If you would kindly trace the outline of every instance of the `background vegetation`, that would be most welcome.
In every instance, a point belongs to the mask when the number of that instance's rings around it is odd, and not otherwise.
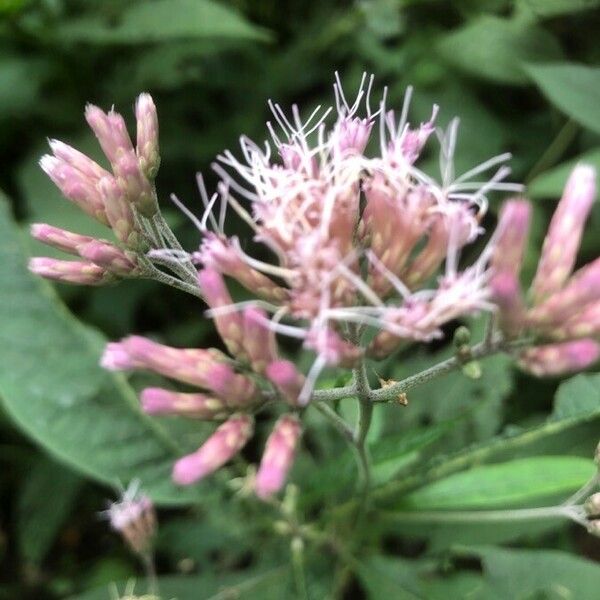
[[[275,512],[251,499],[233,498],[226,484],[238,467],[184,493],[170,485],[167,474],[173,457],[198,443],[206,431],[175,420],[147,420],[139,414],[130,386],[96,367],[102,342],[134,332],[152,335],[174,345],[204,346],[217,343],[197,301],[148,281],[98,289],[52,287],[26,274],[26,256],[41,251],[22,234],[29,222],[45,222],[93,235],[95,226],[67,204],[37,166],[50,136],[97,154],[82,115],[86,101],[130,115],[134,99],[141,90],[153,93],[161,119],[162,168],[157,181],[162,202],[173,191],[198,210],[194,172],[207,172],[215,153],[236,145],[240,132],[262,140],[269,98],[306,107],[329,101],[335,69],[350,90],[363,71],[374,72],[379,86],[389,85],[390,105],[400,105],[406,85],[415,85],[412,121],[425,120],[434,101],[441,105],[441,126],[456,114],[461,117],[456,170],[464,170],[505,149],[513,152],[513,180],[526,182],[535,206],[535,223],[527,263],[530,276],[548,220],[571,164],[582,158],[600,168],[600,1],[592,0],[359,0],[355,2],[286,0],[0,0],[0,497],[0,598],[109,598],[106,583],[141,577],[137,564],[98,516],[118,482],[138,477],[161,505],[158,571],[171,576],[163,585],[165,598],[209,598],[226,586],[243,598],[295,598],[288,571],[290,539],[273,531]],[[593,474],[592,454],[600,436],[600,375],[589,372],[566,381],[539,381],[517,372],[505,356],[484,361],[482,378],[473,381],[459,372],[411,392],[408,407],[378,408],[371,444],[377,481],[392,480],[377,493],[382,512],[357,550],[360,560],[348,571],[325,549],[306,548],[308,597],[327,598],[333,588],[346,598],[595,598],[600,587],[600,541],[562,521],[501,523],[478,518],[474,510],[545,505],[565,498]],[[354,467],[344,442],[328,424],[308,413],[310,424],[294,474],[301,512],[313,522],[343,506],[352,493]],[[377,369],[383,378],[399,378],[452,352],[442,343],[426,350],[410,350]],[[596,203],[579,258],[585,263],[600,253],[600,204]],[[168,206],[165,210],[189,249],[199,242],[195,230]],[[470,516],[458,522],[445,518],[443,510],[463,511]],[[261,445],[250,446],[245,457],[255,461]],[[424,165],[435,173],[437,156],[429,155]],[[492,225],[499,198],[492,201],[488,224]],[[100,585],[100,592],[77,595]],[[351,531],[335,532],[350,540]]]

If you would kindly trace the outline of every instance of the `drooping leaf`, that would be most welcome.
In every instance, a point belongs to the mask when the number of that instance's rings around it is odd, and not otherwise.
[[[116,23],[97,15],[85,16],[63,23],[55,32],[62,40],[101,44],[142,44],[189,39],[225,38],[242,39],[267,39],[266,32],[248,22],[236,11],[211,0],[148,0],[132,4],[117,18]]]
[[[500,464],[486,465],[462,472],[425,486],[409,494],[400,500],[399,508],[405,510],[447,510],[480,509],[515,506],[529,506],[549,497],[567,496],[588,481],[595,471],[595,466],[591,459],[563,456],[544,456],[514,460]]]
[[[560,46],[554,37],[546,31],[532,24],[516,20],[512,21],[493,16],[486,15],[468,23],[461,28],[450,33],[438,43],[438,51],[445,61],[476,77],[503,84],[524,85],[529,81],[521,66],[522,62],[555,60],[561,56]]]
[[[600,101],[600,68],[573,63],[559,62],[561,63],[531,64],[524,65],[524,69],[548,100],[571,118],[582,125],[596,132],[600,132],[600,115],[598,108]]]
[[[185,451],[163,426],[140,411],[133,391],[121,376],[110,374],[99,367],[98,362],[105,342],[99,334],[77,322],[57,299],[50,285],[30,275],[26,269],[26,257],[18,230],[10,217],[6,200],[0,202],[0,278],[3,300],[0,310],[2,359],[0,363],[0,392],[6,411],[25,432],[54,456],[89,477],[113,485],[139,478],[147,491],[159,502],[180,503],[195,498],[198,490],[180,489],[170,482],[170,471],[173,460]]]

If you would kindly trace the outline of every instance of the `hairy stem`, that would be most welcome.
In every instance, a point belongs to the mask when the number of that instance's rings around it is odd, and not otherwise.
[[[347,422],[332,408],[327,404],[323,402],[313,402],[311,405],[328,419],[340,432],[348,441],[353,442],[354,436],[353,430]]]
[[[463,365],[465,361],[461,357],[453,356],[421,372],[406,378],[398,382],[371,392],[371,400],[374,402],[388,402],[395,401],[400,394],[405,393],[410,389],[453,371]],[[532,340],[525,339],[508,342],[502,340],[490,341],[485,340],[472,348],[470,352],[469,360],[476,360],[482,358],[501,352],[506,352],[523,347],[530,344]]]
[[[357,464],[359,471],[359,477],[358,484],[360,501],[358,519],[365,508],[367,504],[371,483],[371,474],[370,461],[366,439],[372,421],[373,405],[371,398],[371,392],[367,376],[365,363],[362,359],[359,365],[353,372],[354,380],[354,386],[359,404],[359,413],[353,438],[353,442],[357,456]]]

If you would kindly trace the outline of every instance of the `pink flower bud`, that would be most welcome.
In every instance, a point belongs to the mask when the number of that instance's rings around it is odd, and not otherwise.
[[[113,280],[111,274],[101,267],[92,263],[85,261],[66,261],[43,257],[35,257],[30,259],[28,267],[31,272],[42,277],[63,283],[67,283],[83,285],[101,285],[109,282]]]
[[[448,247],[448,228],[442,215],[437,215],[431,227],[427,242],[423,248],[415,257],[402,275],[402,281],[411,289],[426,281],[433,276],[443,261],[446,255]]]
[[[236,374],[232,367],[225,363],[226,357],[219,351],[212,349],[179,349],[166,346],[140,336],[131,336],[118,343],[108,344],[100,364],[110,370],[119,370],[142,369],[156,372],[166,377],[208,390],[225,401],[228,406],[245,406],[256,401],[256,385],[244,375]]]
[[[231,417],[217,429],[197,451],[180,459],[175,463],[172,474],[173,480],[180,485],[189,485],[198,481],[207,475],[212,473],[225,464],[242,449],[252,435],[254,429],[252,415],[239,414]]]
[[[115,371],[130,370],[138,368],[138,364],[126,349],[122,343],[108,343],[105,348],[99,364],[104,368],[111,371]]]
[[[518,363],[521,368],[539,377],[559,375],[566,373],[579,371],[588,367],[598,360],[600,353],[600,347],[598,343],[590,339],[585,339],[576,341],[534,347],[524,350],[519,354]]]
[[[283,487],[285,480],[293,462],[298,442],[301,435],[301,425],[299,420],[296,416],[289,414],[281,417],[275,425],[267,441],[266,446],[255,481],[256,494],[261,498],[267,498],[276,493]]]
[[[160,163],[158,132],[159,131],[158,118],[156,108],[151,96],[146,93],[142,93],[137,99],[135,107],[137,135],[136,153],[139,159],[141,168],[145,175],[150,179],[154,179],[159,169]]]
[[[107,114],[99,108],[90,104],[86,106],[85,117],[89,125],[94,132],[101,146],[104,153],[115,170],[120,155],[134,152],[133,146],[127,130],[125,122],[122,116],[112,110]]]
[[[62,192],[64,196],[75,204],[83,211],[103,224],[108,226],[108,221],[105,213],[103,200],[97,186],[98,180],[87,176],[67,163],[53,156],[45,155],[40,159],[40,166]]]
[[[234,356],[244,360],[247,358],[243,349],[243,323],[241,315],[234,311],[222,314],[217,314],[214,318],[215,325],[222,339],[230,353]],[[232,300],[224,281],[220,273],[214,269],[208,268],[198,271],[198,280],[201,291],[206,302],[211,309],[226,307],[232,304]]]
[[[284,396],[290,405],[296,406],[298,403],[298,398],[305,382],[305,378],[296,368],[292,362],[285,360],[276,360],[267,366],[266,371],[266,375],[271,382],[273,382],[278,389]]]
[[[531,310],[528,316],[529,323],[536,327],[552,328],[565,322],[572,316],[584,309],[586,305],[600,300],[600,257],[577,271],[562,290],[556,292],[545,301]]]
[[[280,302],[285,299],[287,295],[286,290],[276,284],[270,279],[243,261],[238,250],[229,239],[211,232],[206,232],[197,256],[205,267],[218,271],[235,279],[248,290],[269,301]]]
[[[335,150],[343,157],[353,154],[361,154],[367,145],[373,125],[373,120],[347,116],[340,119],[336,124],[332,134]]]
[[[366,205],[362,217],[366,231],[370,237],[370,249],[384,267],[398,277],[401,273],[413,248],[426,231],[426,216],[432,200],[422,190],[404,191],[393,188],[381,174],[376,173],[370,181],[364,184],[364,192],[366,199]],[[391,289],[392,285],[381,271],[372,265],[369,275],[370,285],[377,294],[384,295]]]
[[[400,137],[399,141],[400,151],[402,155],[409,164],[413,164],[419,156],[430,135],[435,129],[435,122],[438,111],[438,107],[434,106],[430,120],[420,124],[419,129],[406,129]]]
[[[88,243],[80,246],[78,252],[82,258],[88,260],[110,272],[120,276],[132,276],[136,274],[137,267],[135,261],[122,250],[111,243],[100,240],[93,240]]]
[[[81,152],[70,146],[58,140],[50,140],[49,145],[55,157],[68,164],[80,172],[89,179],[98,180],[103,177],[110,176],[110,173],[103,168],[90,158]]]
[[[545,239],[537,272],[532,287],[533,297],[537,303],[543,301],[555,292],[559,291],[571,273],[576,260],[576,256],[580,245],[584,227],[596,193],[595,171],[591,166],[579,165],[572,172],[567,183],[561,199],[557,207],[551,222]]]
[[[78,255],[78,247],[94,241],[94,238],[74,233],[46,224],[41,223],[31,224],[30,233],[33,238],[45,244],[74,255]]]
[[[525,200],[516,199],[505,202],[500,212],[497,228],[497,237],[491,263],[493,271],[497,273],[511,273],[517,280],[521,269],[527,238],[531,213],[531,205]]]
[[[490,288],[493,302],[496,303],[499,309],[499,326],[508,338],[517,336],[523,328],[525,321],[525,308],[521,295],[519,283],[514,273],[510,271],[501,271],[494,275],[490,282]]]
[[[120,153],[113,167],[115,176],[118,184],[126,198],[144,215],[151,218],[158,210],[157,202],[151,185],[147,178],[142,171],[140,165],[138,158],[133,150]]]
[[[265,311],[251,307],[244,310],[243,317],[244,336],[243,341],[244,350],[248,357],[251,366],[254,371],[263,374],[268,364],[273,362],[276,358],[276,343],[273,335],[267,326],[268,319]]]
[[[574,315],[565,322],[549,329],[542,329],[543,333],[552,339],[559,340],[586,338],[595,338],[600,336],[600,302],[595,302],[585,306],[582,310]]]
[[[106,216],[109,224],[118,240],[128,247],[137,249],[140,245],[141,241],[139,232],[137,230],[135,219],[132,208],[125,194],[112,175],[103,178],[99,181],[98,186],[104,205]]]
[[[231,414],[225,402],[219,399],[198,393],[182,393],[160,388],[147,388],[142,391],[140,398],[143,410],[148,414],[155,414],[178,415],[196,418],[204,420],[222,419]]]

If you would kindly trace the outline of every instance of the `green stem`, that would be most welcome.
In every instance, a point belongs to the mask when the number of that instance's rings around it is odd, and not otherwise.
[[[394,384],[379,389],[371,392],[371,398],[372,402],[392,402],[397,400],[398,396],[417,386],[453,371],[464,364],[464,360],[456,356],[454,356],[423,371]],[[484,341],[474,346],[471,350],[469,360],[475,360],[486,357],[499,352],[508,352],[525,346],[530,344],[532,340],[526,339],[507,342],[500,340],[492,342]]]
[[[292,566],[293,570],[297,594],[297,598],[300,600],[308,600],[309,598],[306,582],[304,563],[303,539],[299,537],[293,539],[291,543]]]
[[[353,442],[354,436],[354,432],[348,423],[332,408],[327,404],[323,402],[314,402],[310,405],[313,407],[326,417],[340,432],[348,441]]]
[[[358,485],[360,502],[358,512],[358,520],[366,507],[370,490],[372,477],[371,476],[370,460],[366,440],[372,420],[373,408],[373,404],[371,400],[371,392],[367,376],[365,363],[362,359],[359,365],[353,372],[354,376],[354,385],[359,405],[359,412],[355,431],[353,437],[353,441],[357,457],[357,466],[359,470],[359,476]]]

